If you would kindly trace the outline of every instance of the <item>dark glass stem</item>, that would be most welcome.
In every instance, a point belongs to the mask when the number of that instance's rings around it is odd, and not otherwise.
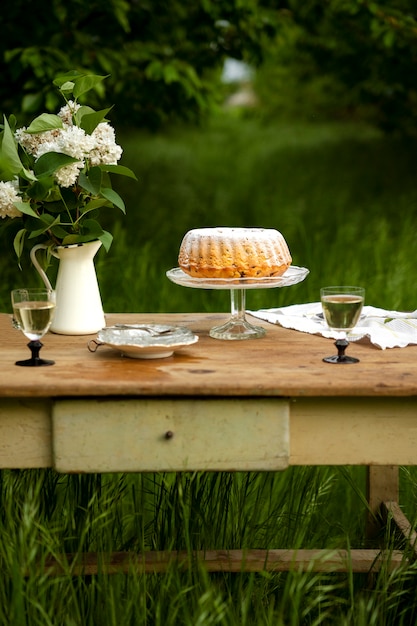
[[[349,344],[349,341],[345,338],[343,339],[337,339],[334,344],[336,347],[338,351],[338,357],[342,359],[345,355],[345,351]]]
[[[41,349],[43,345],[39,340],[31,340],[27,345],[31,351],[31,358],[26,360],[18,361],[17,360],[16,365],[23,366],[38,366],[53,365],[55,361],[47,360],[40,358],[39,354]]]
[[[338,354],[333,356],[323,358],[323,361],[329,363],[344,364],[353,363],[357,363],[360,361],[357,358],[345,355],[345,351],[348,345],[349,345],[349,341],[345,338],[341,339],[337,339],[334,343],[338,351]]]

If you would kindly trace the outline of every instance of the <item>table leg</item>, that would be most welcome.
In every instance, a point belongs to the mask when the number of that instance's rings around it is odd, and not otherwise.
[[[414,530],[408,519],[399,506],[398,502],[394,501],[387,501],[382,503],[382,513],[387,518],[390,516],[405,543],[408,550],[411,550],[411,560],[417,560],[417,534]]]
[[[381,532],[381,508],[384,502],[393,502],[398,503],[399,499],[399,471],[398,466],[368,466],[367,471],[367,498],[369,506],[366,524],[366,538],[371,541],[377,539]]]

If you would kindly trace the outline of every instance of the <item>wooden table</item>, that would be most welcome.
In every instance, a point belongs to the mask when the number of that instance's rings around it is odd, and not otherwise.
[[[366,343],[355,343],[349,350],[361,359],[357,365],[336,366],[324,363],[321,358],[334,350],[332,341],[260,322],[268,330],[264,338],[245,341],[223,341],[210,338],[207,331],[227,317],[220,314],[156,314],[107,315],[107,323],[153,322],[186,325],[199,335],[199,341],[165,359],[130,359],[105,346],[92,353],[86,348],[91,336],[62,336],[49,333],[44,339],[43,357],[55,359],[55,366],[39,368],[16,367],[14,361],[29,356],[24,335],[12,328],[9,314],[0,314],[0,468],[54,468],[60,472],[234,471],[280,471],[291,465],[364,465],[368,467],[369,535],[373,532],[380,509],[391,516],[404,535],[414,546],[415,536],[398,504],[398,465],[417,465],[417,346],[382,351]],[[385,556],[379,549],[339,551],[321,560],[315,550],[287,550],[211,551],[200,556],[209,570],[241,571],[280,570],[305,566],[314,558],[314,569],[366,571],[378,569]],[[168,557],[163,553],[138,554],[138,568],[144,571],[164,571]],[[93,572],[98,564],[95,555],[86,555],[76,571]],[[127,555],[115,554],[108,563],[109,572],[123,569]],[[390,567],[396,567],[403,557],[401,552],[390,553]]]

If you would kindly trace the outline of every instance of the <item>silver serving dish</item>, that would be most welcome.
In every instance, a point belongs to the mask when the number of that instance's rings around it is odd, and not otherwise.
[[[132,358],[152,359],[169,357],[178,349],[191,345],[197,342],[199,338],[189,328],[182,326],[173,326],[158,324],[118,324],[114,326],[104,328],[98,332],[97,337],[88,343],[88,349],[93,353],[101,346],[107,346],[120,352],[125,356]]]

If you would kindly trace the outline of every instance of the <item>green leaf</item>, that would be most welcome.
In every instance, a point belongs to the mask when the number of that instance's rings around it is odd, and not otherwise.
[[[48,230],[54,225],[60,223],[60,217],[54,218],[50,215],[45,213],[39,218],[42,225],[41,228],[32,231],[29,236],[29,239],[32,239],[44,233]]]
[[[74,114],[75,122],[78,126],[80,126],[82,118],[87,115],[89,115],[95,113],[95,110],[91,108],[92,107],[85,105],[81,105]]]
[[[80,233],[74,234],[70,234],[65,237],[62,243],[65,245],[73,243],[78,243],[87,242],[99,239],[103,236],[104,232],[102,228],[99,223],[95,220],[91,219],[86,219],[82,224]]]
[[[13,244],[15,252],[19,260],[22,255],[24,247],[24,241],[26,233],[26,229],[20,229],[15,236]]]
[[[17,124],[17,120],[15,115],[14,114],[10,114],[9,117],[9,125],[12,132],[14,133],[16,129]]]
[[[59,223],[54,223],[50,228],[51,231],[56,237],[60,239],[64,239],[68,234],[64,227]]]
[[[61,118],[57,115],[53,114],[43,113],[32,121],[32,122],[26,130],[27,133],[32,134],[39,133],[47,131],[56,129],[63,128],[63,123]]]
[[[27,195],[31,198],[37,201],[42,201],[46,199],[51,195],[50,193],[55,184],[54,178],[49,176],[43,177],[34,180],[36,181],[29,187],[27,191]]]
[[[104,230],[102,235],[98,237],[99,239],[102,243],[104,248],[105,248],[106,252],[108,252],[111,246],[113,239],[113,237],[110,232]]]
[[[39,219],[39,215],[33,210],[30,204],[31,203],[23,202],[15,202],[14,205],[16,208],[26,215]]]
[[[96,220],[92,219],[85,219],[82,224],[82,234],[91,238],[98,239],[104,232],[100,224]]]
[[[69,234],[64,237],[62,241],[62,245],[69,245],[77,243],[84,243],[89,241],[89,238],[78,234]]]
[[[135,180],[138,180],[135,174],[131,169],[121,165],[107,165],[103,164],[98,166],[102,171],[107,171],[105,172],[112,173],[122,175],[132,178]]]
[[[102,196],[108,200],[115,206],[120,209],[124,214],[125,212],[125,205],[122,199],[117,192],[110,188],[102,188],[101,191]]]
[[[64,74],[56,76],[54,80],[53,79],[53,84],[58,87],[62,91],[66,91],[72,93],[73,88],[75,84],[74,80],[78,78],[83,75],[76,70],[72,70]]]
[[[95,111],[89,107],[81,107],[76,113],[76,117],[77,125],[81,127],[87,134],[91,135],[98,125],[106,119],[105,117],[112,107],[99,111]],[[90,112],[84,111],[82,110],[87,108]]]
[[[107,76],[90,75],[86,75],[74,79],[75,85],[73,91],[73,95],[77,100],[82,94],[86,93],[92,89],[104,80]]]
[[[45,212],[53,214],[63,213],[67,214],[66,208],[64,203],[63,203],[62,199],[58,199],[60,200],[48,201],[44,202],[42,206],[43,210],[42,214]]]
[[[37,179],[35,175],[34,175],[32,171],[25,168],[24,167],[21,173],[21,177],[28,181],[33,182],[37,181]]]
[[[27,232],[29,233],[38,229],[39,227],[39,220],[40,218],[37,214],[36,218],[32,216],[28,216],[25,218],[24,225]]]
[[[60,87],[60,91],[64,94],[69,95],[67,96],[72,95],[75,84],[73,81],[68,81],[67,79]],[[56,81],[53,82],[56,83]]]
[[[90,200],[86,206],[80,209],[83,217],[87,213],[102,207],[108,204],[107,200],[103,198],[99,198],[91,200]]]
[[[100,192],[102,181],[102,170],[98,167],[93,167],[89,169],[88,175],[83,172],[80,172],[79,179],[79,185],[85,190],[93,195],[98,195]]]
[[[50,152],[43,155],[35,162],[34,167],[35,174],[39,177],[42,176],[49,176],[59,169],[64,166],[75,162],[79,162],[79,159],[71,157],[67,155],[60,153]]]
[[[22,170],[23,166],[19,156],[17,146],[6,117],[4,115],[4,129],[1,148],[2,164],[2,168],[7,168],[11,178]]]

